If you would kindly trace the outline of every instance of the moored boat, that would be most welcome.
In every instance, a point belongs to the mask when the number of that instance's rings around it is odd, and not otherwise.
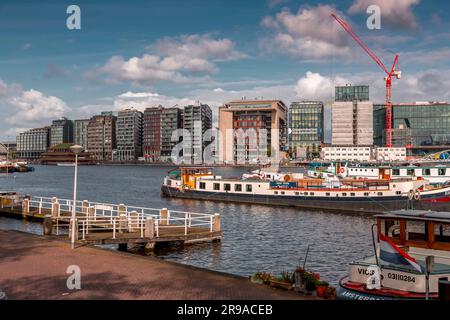
[[[320,178],[315,178],[296,176],[288,173],[273,175],[269,178],[265,175],[258,177],[254,175],[240,178],[226,178],[214,175],[211,168],[195,167],[173,169],[164,180],[161,190],[164,196],[170,197],[205,200],[226,201],[270,205],[289,206],[330,211],[343,211],[369,213],[379,213],[389,210],[398,210],[410,207],[426,210],[430,209],[442,211],[450,211],[450,186],[430,186],[427,180],[417,178],[389,180],[383,179],[341,179],[335,176]]]
[[[376,216],[377,222],[376,249],[374,256],[350,263],[348,275],[340,280],[337,292],[338,299],[357,300],[424,299],[428,298],[433,299],[438,298],[439,287],[448,289],[450,285],[450,212],[423,211],[417,210],[401,210],[389,212]]]

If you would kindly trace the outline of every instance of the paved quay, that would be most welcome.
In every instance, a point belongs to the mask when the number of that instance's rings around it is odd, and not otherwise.
[[[39,236],[16,231],[0,230],[0,291],[4,292],[9,300],[20,299],[148,299],[181,300],[202,299],[211,300],[234,299],[240,300],[293,299],[315,299],[290,292],[274,289],[251,283],[248,279],[173,263],[139,255],[85,246],[72,250],[69,243],[49,237]],[[78,265],[81,270],[81,290],[69,290],[66,285],[69,276],[66,272],[69,265]]]

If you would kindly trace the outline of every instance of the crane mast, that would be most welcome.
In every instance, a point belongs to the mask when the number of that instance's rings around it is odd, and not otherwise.
[[[399,57],[396,53],[391,69],[389,70],[379,57],[374,53],[364,43],[356,34],[352,29],[349,24],[334,13],[330,14],[343,28],[359,45],[386,74],[384,79],[386,84],[386,116],[385,120],[386,132],[386,146],[391,148],[393,144],[392,133],[392,78],[401,79],[401,71],[397,70],[396,69]]]

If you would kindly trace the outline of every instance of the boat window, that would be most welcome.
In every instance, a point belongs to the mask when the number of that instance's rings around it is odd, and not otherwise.
[[[296,193],[294,194],[298,196],[299,194],[299,192],[294,192]]]
[[[400,170],[398,169],[394,169],[396,168],[392,169],[392,175],[397,176],[401,175],[400,174]]]
[[[247,184],[246,187],[246,192],[252,192],[252,185],[251,184]]]
[[[231,184],[226,183],[225,185],[224,183],[224,190],[226,191],[230,191],[231,189]]]
[[[429,176],[431,173],[430,168],[423,168],[422,171],[422,175],[425,176]]]
[[[347,196],[347,193],[342,193],[342,196]]]
[[[356,196],[356,194],[354,193],[350,193],[351,196]]]
[[[401,191],[396,191],[396,195],[401,195]]]
[[[206,183],[204,182],[200,182],[199,185],[199,189],[205,189],[206,187]]]
[[[369,196],[369,192],[365,192],[364,195],[365,196]]]
[[[435,236],[435,241],[440,242],[450,243],[450,225],[446,224],[437,224],[437,222],[434,226],[435,230],[434,232]]]
[[[427,226],[427,222],[421,221],[406,221],[406,226],[407,230],[406,235],[406,240],[410,240],[414,241],[417,240],[424,241],[428,241]]]
[[[214,183],[213,185],[213,189],[216,190],[220,190],[220,184],[218,183]]]
[[[304,195],[307,196],[308,194],[308,192],[304,192]]]
[[[383,196],[383,192],[378,192],[377,195],[379,196]]]
[[[281,191],[281,194],[284,195],[286,193],[283,191]]]
[[[242,185],[240,184],[235,184],[234,186],[234,190],[240,192],[242,191]]]
[[[274,191],[274,194],[277,195],[278,193],[278,191]]]
[[[326,196],[330,196],[330,193],[328,192],[327,191]]]
[[[310,195],[313,196],[314,196],[314,192],[310,192]]]
[[[439,168],[438,171],[438,175],[441,176],[445,176],[446,172],[446,169],[444,168]]]
[[[407,175],[409,176],[413,176],[414,174],[414,169],[407,169]]]
[[[385,219],[387,220],[381,220],[381,229],[384,235],[394,239],[400,239],[400,224],[398,220]]]

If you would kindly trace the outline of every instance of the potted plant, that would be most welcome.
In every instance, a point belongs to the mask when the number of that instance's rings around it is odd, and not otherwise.
[[[264,284],[268,285],[270,283],[270,279],[274,278],[272,277],[274,276],[270,273],[264,272],[257,272],[250,277],[251,281],[255,283]]]
[[[307,291],[312,292],[316,290],[316,283],[317,279],[315,274],[311,272],[307,272],[305,271],[302,276],[302,280]]]
[[[327,288],[329,285],[329,283],[325,281],[321,281],[319,280],[315,282],[317,295],[318,297],[325,298]]]
[[[292,274],[288,272],[283,272],[281,276],[275,277],[271,279],[270,280],[270,286],[287,290],[291,290],[293,287],[293,274]]]

